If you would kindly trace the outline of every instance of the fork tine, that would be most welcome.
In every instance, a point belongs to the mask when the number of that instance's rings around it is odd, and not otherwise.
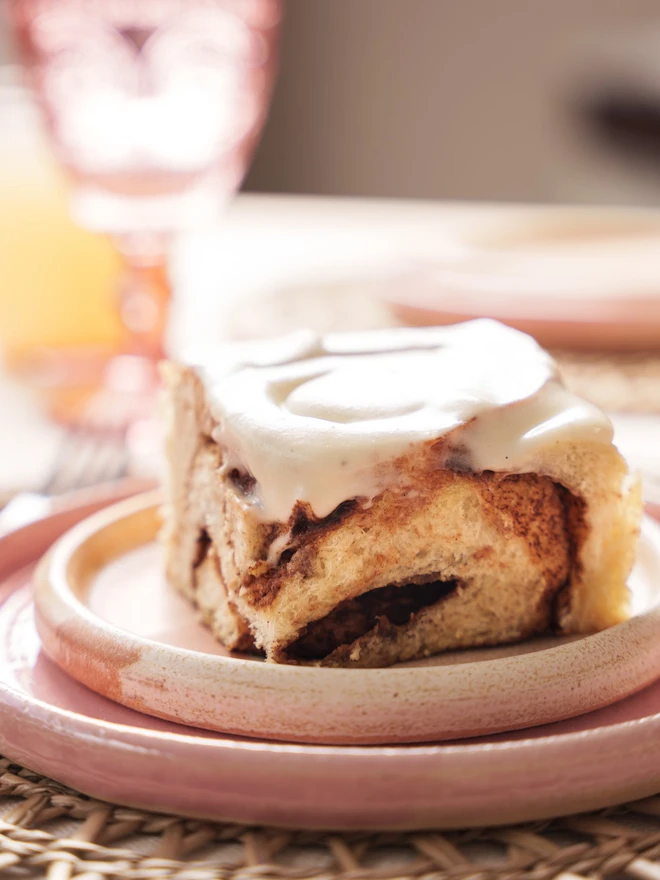
[[[89,485],[97,483],[106,482],[117,479],[126,473],[128,462],[127,450],[124,444],[110,438],[106,438],[98,449],[95,460],[91,461],[87,476]]]
[[[105,435],[84,429],[75,429],[67,435],[57,453],[52,472],[43,489],[44,494],[53,495],[84,488],[121,477],[127,470],[127,452],[118,435]]]
[[[47,477],[42,483],[39,488],[40,493],[46,495],[52,494],[53,488],[63,467],[65,467],[70,454],[70,450],[73,441],[72,432],[66,431],[61,438]]]
[[[110,480],[115,480],[127,475],[129,470],[129,466],[130,462],[129,457],[128,447],[122,443],[119,448],[119,453],[116,459],[114,470],[105,477]]]
[[[71,463],[76,461],[78,446],[78,441],[77,432],[73,431],[67,431],[62,438],[59,446],[48,477],[41,487],[41,492],[46,495],[57,494],[58,488],[62,485],[66,485],[68,481],[68,475],[71,468]]]
[[[86,456],[78,473],[77,488],[83,488],[116,478],[125,471],[125,463],[123,446],[116,437],[108,436],[91,436],[86,451]]]
[[[45,492],[50,495],[60,494],[78,485],[80,471],[85,465],[85,461],[88,454],[86,441],[77,430],[72,430],[66,439],[54,465],[52,474]]]

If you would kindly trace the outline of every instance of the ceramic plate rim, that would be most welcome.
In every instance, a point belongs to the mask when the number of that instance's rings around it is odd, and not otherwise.
[[[524,676],[529,679],[531,670],[547,670],[549,660],[554,673],[558,663],[570,664],[575,652],[575,645],[564,643],[528,653],[489,659],[486,667],[481,660],[469,661],[453,666],[405,667],[381,669],[344,669],[266,664],[262,661],[216,655],[181,647],[166,645],[167,655],[175,661],[204,664],[209,663],[224,671],[231,669],[236,679],[257,674],[277,688],[294,681],[301,687],[332,681],[336,685],[340,675],[347,684],[396,682],[396,686],[412,678],[440,694],[472,673],[487,683],[505,672],[512,676],[524,666]],[[40,593],[61,603],[96,634],[107,636],[120,644],[162,650],[163,643],[134,633],[103,619],[80,600],[66,578],[67,566],[87,540],[95,535],[99,526],[117,523],[136,514],[153,512],[160,500],[159,492],[150,492],[110,506],[81,521],[57,541],[40,565],[37,577],[37,609]],[[424,744],[470,737],[477,734],[456,733],[452,735],[437,733],[424,738],[416,735],[407,740],[404,735],[375,738],[370,742],[363,733],[328,735],[328,745],[345,744],[392,747],[399,743],[409,748],[414,743]],[[592,647],[612,638],[613,629],[625,643],[627,633],[632,627],[649,626],[660,620],[660,604],[641,614],[606,631],[584,637]],[[284,740],[299,739],[290,735],[267,733],[257,723],[251,731],[243,724],[223,731],[239,736]],[[650,685],[659,674],[607,701],[591,702],[585,712],[605,706]],[[497,732],[549,723],[552,719],[546,717],[540,721],[508,727],[501,724],[487,732]],[[657,551],[660,539],[660,526],[646,518],[647,530],[651,529],[651,540]],[[45,617],[44,630],[37,614],[40,635],[55,628],[51,609]],[[181,716],[161,715],[151,703],[148,711],[160,717],[169,717],[181,723],[193,724]],[[554,719],[573,717],[582,713],[572,710]],[[223,729],[216,725],[206,728],[221,734]],[[136,704],[119,700],[128,706]],[[313,743],[322,747],[323,742]]]
[[[598,809],[654,794],[660,789],[660,710],[612,723],[508,741],[392,746],[356,746],[301,744],[248,740],[146,729],[129,723],[107,721],[41,699],[0,677],[0,716],[10,724],[0,735],[7,757],[93,797],[159,812],[164,810],[205,820],[266,824],[287,828],[405,830],[457,828],[476,825],[494,826]],[[56,515],[20,530],[16,541],[0,538],[0,573],[5,584],[17,578],[16,588],[33,579],[38,556],[69,526],[90,511],[90,505],[79,506],[77,515]],[[173,792],[160,784],[149,785],[157,762],[179,760],[194,774],[187,789]],[[403,786],[396,810],[376,806],[363,795],[358,796],[359,806],[351,806],[352,779],[362,778],[369,791],[396,791],[395,783]],[[274,786],[263,788],[261,773],[271,773],[275,776],[285,772],[306,788],[297,795],[275,800]],[[312,778],[323,777],[333,788],[334,800],[326,805],[307,787],[308,761],[327,755],[327,762],[313,762]],[[87,759],[101,768],[121,758],[137,775],[102,776],[85,769]],[[203,783],[199,763],[235,783],[228,795]],[[62,765],[61,750],[79,743],[86,758]],[[505,787],[512,771],[520,783],[512,799],[504,792],[493,794],[493,783]],[[524,780],[544,764],[547,770],[538,770],[543,788],[532,791]],[[454,786],[459,799],[448,812],[443,795],[447,785]],[[613,759],[604,775],[594,761],[595,754]],[[588,785],[575,788],[575,772],[585,767]],[[245,798],[235,799],[235,784],[249,780]],[[478,783],[481,774],[492,766],[496,782]],[[294,798],[314,797],[314,809]],[[256,777],[250,781],[251,753],[254,757]],[[419,795],[408,780],[417,780],[422,789]],[[31,558],[26,561],[24,546],[33,546]],[[336,800],[342,794],[349,799],[345,807]],[[464,777],[476,773],[474,784]],[[659,518],[660,509],[649,506]],[[623,762],[614,758],[629,755]]]

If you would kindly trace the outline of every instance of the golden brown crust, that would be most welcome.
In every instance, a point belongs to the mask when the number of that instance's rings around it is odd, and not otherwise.
[[[566,563],[570,542],[566,520],[563,493],[549,478],[531,474],[501,476],[488,472],[477,474],[458,474],[443,468],[425,474],[426,489],[415,494],[401,494],[395,490],[384,493],[366,507],[361,507],[358,498],[346,502],[324,519],[318,520],[300,505],[282,532],[290,531],[292,537],[277,566],[257,576],[250,576],[243,581],[241,593],[245,602],[257,608],[269,607],[275,600],[282,588],[296,578],[305,579],[314,575],[320,548],[339,527],[350,525],[354,531],[366,534],[371,530],[377,530],[383,546],[391,545],[396,553],[395,539],[406,532],[406,526],[413,512],[423,509],[429,497],[458,483],[471,487],[475,504],[479,503],[495,530],[505,539],[509,536],[519,537],[526,543],[531,560],[538,565],[542,577],[556,587],[558,579],[563,584],[568,575]],[[475,561],[485,560],[495,552],[493,546],[482,546],[474,555]],[[391,565],[392,561],[383,550],[380,562],[382,568]],[[300,526],[301,514],[305,516],[306,525]]]
[[[245,653],[253,653],[256,649],[247,621],[239,615],[235,605],[230,599],[220,573],[218,559],[211,545],[207,545],[204,556],[195,567],[194,578],[193,599],[200,610],[202,620],[212,628],[222,643],[230,650]]]
[[[171,364],[168,369],[171,468],[164,534],[169,580],[196,604],[217,636],[228,646],[244,650],[253,640],[272,661],[374,666],[423,657],[446,649],[515,641],[557,626],[563,633],[591,631],[619,622],[627,613],[626,577],[632,563],[639,518],[639,498],[620,489],[627,469],[615,449],[599,443],[559,448],[521,474],[474,473],[458,432],[416,447],[406,456],[383,466],[392,486],[367,504],[363,499],[348,499],[327,518],[318,520],[307,505],[298,504],[286,524],[262,523],[250,502],[256,487],[250,473],[225,467],[224,453],[211,439],[213,424],[201,384],[193,371]]]

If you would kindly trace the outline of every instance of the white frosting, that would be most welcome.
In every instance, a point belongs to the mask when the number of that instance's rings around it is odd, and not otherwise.
[[[406,453],[411,445],[437,438],[459,427],[452,440],[475,470],[525,471],[525,463],[552,444],[585,439],[611,444],[612,424],[599,410],[566,390],[558,380],[554,361],[529,337],[487,319],[444,328],[400,329],[320,336],[306,331],[272,341],[225,346],[199,368],[217,426],[213,438],[229,451],[228,466],[250,472],[257,482],[251,502],[265,521],[287,521],[297,501],[308,502],[317,518],[326,516],[345,500],[356,497],[374,498],[393,477],[383,465]]]

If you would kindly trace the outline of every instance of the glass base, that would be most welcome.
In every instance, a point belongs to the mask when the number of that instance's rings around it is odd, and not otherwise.
[[[19,365],[15,373],[37,391],[50,418],[60,423],[101,431],[124,432],[135,422],[155,416],[159,382],[157,364],[149,358],[94,349],[37,350]]]

